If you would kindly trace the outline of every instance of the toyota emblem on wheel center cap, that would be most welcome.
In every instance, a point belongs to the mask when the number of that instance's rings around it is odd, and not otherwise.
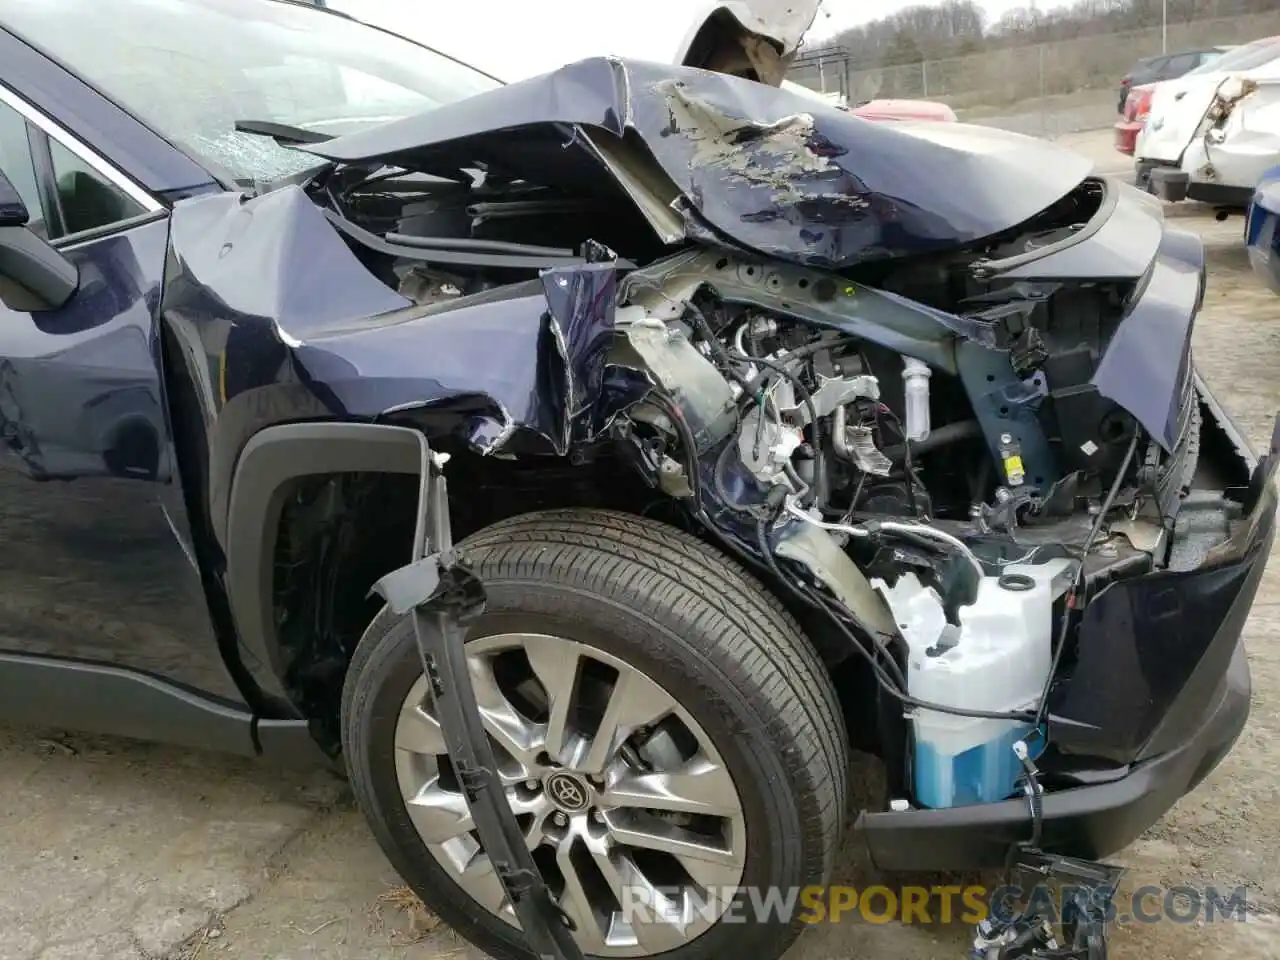
[[[580,812],[586,808],[590,797],[587,787],[577,778],[568,774],[558,773],[549,778],[546,782],[546,790],[549,797],[559,808],[567,812]]]

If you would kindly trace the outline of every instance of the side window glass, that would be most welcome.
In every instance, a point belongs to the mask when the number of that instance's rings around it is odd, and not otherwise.
[[[50,145],[56,189],[66,234],[70,235],[107,226],[142,214],[146,211],[134,200],[60,143],[50,137]]]
[[[46,236],[43,210],[37,185],[37,178],[28,138],[26,119],[5,103],[0,103],[0,169],[13,184],[26,205],[30,218],[29,227],[40,236]]]

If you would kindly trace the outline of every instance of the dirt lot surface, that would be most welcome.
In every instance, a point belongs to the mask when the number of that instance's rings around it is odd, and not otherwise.
[[[476,956],[395,892],[396,881],[340,783],[327,774],[280,771],[233,759],[44,731],[0,730],[0,960],[196,960],[435,960]],[[1251,722],[1235,750],[1205,784],[1118,858],[1129,868],[1127,884],[1247,886],[1251,911],[1246,922],[1130,925],[1117,932],[1113,953],[1119,960],[1280,959],[1280,776],[1273,764],[1280,735],[1280,568],[1270,569],[1246,631],[1255,686]],[[1190,208],[1170,215],[1205,238],[1213,267],[1196,343],[1201,371],[1256,443],[1265,439],[1280,396],[1280,301],[1254,283],[1240,244],[1241,219],[1218,223],[1205,210]],[[813,928],[790,953],[789,960],[832,960],[857,957],[939,960],[968,957],[966,928],[850,922]],[[1117,172],[1128,165],[1109,149],[1109,133],[1072,136],[1067,142]],[[835,880],[861,887],[878,881],[851,851]],[[949,883],[953,878],[924,877],[912,882]]]

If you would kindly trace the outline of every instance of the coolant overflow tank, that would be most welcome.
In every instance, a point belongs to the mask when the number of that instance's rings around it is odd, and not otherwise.
[[[904,359],[903,377],[904,385],[905,428],[906,438],[911,441],[918,442],[927,439],[931,431],[930,394],[929,384],[931,373],[929,366],[920,360],[908,357]]]
[[[910,696],[951,708],[988,712],[1017,712],[1036,707],[1052,666],[1053,603],[1068,590],[1075,567],[1073,560],[1057,559],[1038,564],[1011,564],[998,576],[986,576],[980,580],[975,603],[959,608],[959,626],[948,625],[940,596],[913,574],[903,574],[891,588],[879,579],[872,582],[892,611],[908,650],[907,685]],[[1004,800],[1015,793],[1021,767],[1012,745],[1031,731],[1031,724],[1014,721],[968,718],[920,708],[913,718],[914,747],[913,782],[917,805],[940,808]]]

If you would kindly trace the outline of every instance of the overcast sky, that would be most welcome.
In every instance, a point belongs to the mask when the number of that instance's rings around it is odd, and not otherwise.
[[[691,0],[464,0],[458,3],[417,0],[329,0],[329,5],[424,42],[506,80],[521,79],[588,56],[608,54],[663,61],[671,59],[691,24]],[[818,43],[843,29],[876,19],[912,4],[912,0],[825,0],[808,42]],[[1031,5],[1031,0],[977,0],[992,21],[1014,7]],[[1061,0],[1037,0],[1040,10],[1062,5]]]

